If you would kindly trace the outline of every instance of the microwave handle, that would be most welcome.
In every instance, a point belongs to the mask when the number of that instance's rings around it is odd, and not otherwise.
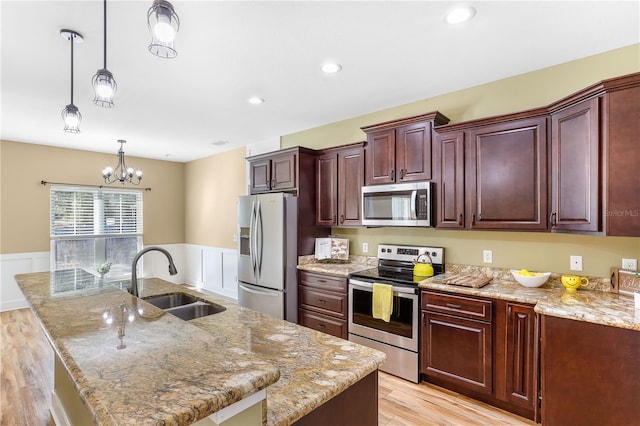
[[[413,220],[417,220],[417,194],[418,190],[413,190],[411,194],[410,211],[411,209],[411,219]]]

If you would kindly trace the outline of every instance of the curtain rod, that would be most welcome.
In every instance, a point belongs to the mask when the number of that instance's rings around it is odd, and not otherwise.
[[[115,187],[101,185],[81,184],[74,183],[52,182],[41,180],[41,185],[60,185],[75,186],[88,187],[101,188],[99,189],[106,188],[113,188]],[[148,187],[144,188],[139,188],[144,190],[145,191],[151,191],[151,187]],[[129,187],[124,189],[134,189],[136,188],[132,188]]]

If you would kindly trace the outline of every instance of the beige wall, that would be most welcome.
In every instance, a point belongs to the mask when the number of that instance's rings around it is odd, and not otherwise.
[[[49,251],[49,197],[50,187],[41,185],[40,180],[78,184],[104,184],[100,172],[107,165],[116,166],[116,148],[112,154],[107,154],[1,140],[0,145],[0,254]],[[184,242],[184,174],[185,164],[126,156],[127,164],[141,169],[145,172],[141,187],[150,187],[151,191],[144,191],[144,245],[180,243]]]
[[[283,148],[300,145],[315,148],[321,148],[364,140],[366,135],[359,128],[367,125],[437,110],[456,122],[513,112],[544,106],[604,79],[640,71],[640,44],[529,73],[412,103],[284,136],[280,139]],[[334,233],[351,239],[351,254],[362,254],[362,242],[369,243],[369,255],[375,255],[377,243],[428,244],[445,247],[447,262],[477,265],[482,265],[482,249],[493,249],[493,266],[569,273],[569,255],[583,255],[583,275],[607,277],[611,266],[619,267],[623,257],[640,259],[640,238],[602,237],[544,233],[456,231],[410,228],[359,228],[354,229],[333,229]]]
[[[235,249],[237,245],[233,240],[237,225],[237,197],[246,194],[245,155],[245,149],[241,148],[187,163],[185,173],[185,204],[186,208],[185,225],[186,243],[217,247]]]

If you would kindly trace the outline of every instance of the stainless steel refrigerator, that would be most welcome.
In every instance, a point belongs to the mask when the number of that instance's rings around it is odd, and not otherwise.
[[[297,253],[297,197],[282,192],[238,197],[238,287],[238,300],[240,305],[293,322],[297,322],[297,281],[296,277]]]

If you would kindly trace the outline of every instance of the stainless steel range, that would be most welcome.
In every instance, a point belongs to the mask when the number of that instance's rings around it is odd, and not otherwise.
[[[348,335],[349,340],[387,353],[387,362],[382,366],[381,370],[413,382],[419,383],[419,360],[418,356],[419,340],[419,332],[420,292],[413,275],[413,261],[426,252],[431,258],[435,274],[444,273],[444,249],[439,247],[405,246],[382,244],[378,246],[378,268],[350,274],[349,284]],[[393,285],[393,309],[389,323],[372,317],[373,282]]]

